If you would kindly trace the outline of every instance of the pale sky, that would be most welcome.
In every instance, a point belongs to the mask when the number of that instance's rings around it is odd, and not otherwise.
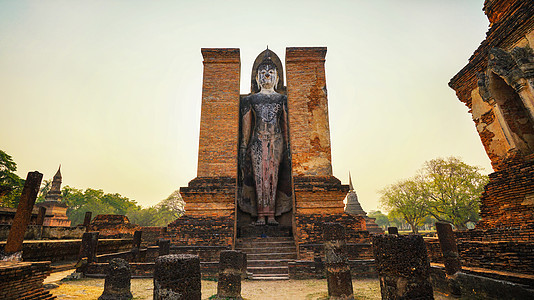
[[[265,1],[0,1],[0,149],[10,154],[18,165],[18,174],[25,178],[27,172],[37,170],[44,173],[44,179],[51,179],[61,163],[64,185],[84,189],[89,187],[123,195],[146,207],[156,204],[196,176],[203,64],[200,48],[241,48],[241,94],[249,93],[251,67],[256,56],[268,46],[284,61],[286,47],[327,46],[326,69],[334,176],[347,184],[349,169],[361,204],[366,211],[377,209],[380,189],[401,179],[413,176],[426,160],[454,155],[460,157],[469,164],[481,166],[489,174],[491,166],[467,109],[446,84],[463,67],[485,36],[489,23],[482,10],[484,0]]]

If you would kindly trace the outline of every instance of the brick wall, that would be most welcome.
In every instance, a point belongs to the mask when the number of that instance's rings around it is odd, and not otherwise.
[[[142,247],[147,247],[149,246],[156,245],[159,239],[162,235],[166,229],[166,227],[161,227],[152,226],[148,227],[141,227],[142,233],[141,239],[141,243]]]
[[[314,256],[323,256],[324,252],[321,252],[323,241],[323,224],[327,222],[336,222],[341,224],[345,227],[346,233],[346,243],[370,243],[369,232],[365,231],[365,221],[363,217],[344,214],[327,215],[319,214],[297,214],[295,219],[296,227],[297,246],[299,251],[299,259],[313,259]]]
[[[518,228],[500,228],[500,229],[457,231],[454,232],[456,239],[462,266],[483,268],[511,272],[534,275],[534,238],[532,230],[522,230]],[[431,262],[438,263],[443,263],[442,252],[437,238],[425,238],[428,254]]]
[[[482,202],[480,215],[482,219],[477,225],[477,228],[486,229],[504,227],[529,228],[528,232],[534,229],[534,160],[524,162],[520,161],[514,162],[510,162],[507,167],[500,170],[489,175],[490,181],[481,197]]]
[[[372,244],[363,242],[365,243],[346,243],[347,253],[348,259],[353,260],[358,260],[373,259]],[[324,244],[304,243],[299,244],[299,260],[313,260],[318,257],[323,258],[325,257]],[[370,238],[366,232],[361,232],[362,236],[362,240],[366,241]]]
[[[233,242],[234,228],[234,220],[233,215],[228,217],[207,216],[203,217],[193,217],[186,215],[174,221],[168,226],[167,232],[163,234],[163,238],[171,240],[171,244],[178,246],[228,246],[231,248]]]
[[[289,268],[289,275],[290,279],[322,279],[326,278],[325,270],[323,261],[297,260],[299,261],[289,262],[288,266]],[[348,262],[351,272],[351,276],[353,279],[362,278],[377,278],[378,276],[374,259],[367,260],[349,260]]]
[[[0,277],[3,281],[0,285],[0,299],[10,300],[19,299],[55,299],[56,297],[43,289],[43,281],[50,273],[50,262],[0,262]]]
[[[23,252],[22,257],[24,261],[57,261],[74,260],[78,259],[78,256],[81,245],[81,240],[54,240],[32,241],[24,241],[22,250]],[[132,239],[99,239],[97,249],[97,254],[102,254],[111,253],[128,250],[132,248]],[[0,242],[0,250],[4,249],[6,242]]]

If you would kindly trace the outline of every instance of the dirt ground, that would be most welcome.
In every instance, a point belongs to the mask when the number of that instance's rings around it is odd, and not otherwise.
[[[292,280],[270,281],[260,281],[246,280],[242,281],[242,295],[245,300],[267,299],[294,300],[300,299],[309,300],[327,299],[327,284],[325,279],[320,280]],[[104,279],[81,279],[77,280],[64,282],[55,282],[60,286],[49,291],[60,299],[96,299],[102,294],[104,282]],[[355,299],[381,299],[379,283],[378,279],[359,279],[353,281]],[[131,284],[131,288],[134,299],[152,299],[153,287],[153,279],[132,279]],[[217,293],[217,282],[213,281],[202,280],[202,299],[208,299]],[[435,293],[436,300],[452,299]]]

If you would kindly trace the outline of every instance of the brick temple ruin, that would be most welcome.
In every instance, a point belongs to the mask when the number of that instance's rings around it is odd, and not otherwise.
[[[269,249],[281,244],[280,255],[272,255],[271,274],[259,265],[256,271],[262,276],[288,277],[288,261],[297,259],[313,261],[322,252],[322,224],[326,222],[339,222],[345,226],[351,238],[347,242],[366,244],[370,242],[363,215],[345,213],[343,201],[350,187],[342,184],[332,173],[330,139],[325,71],[326,47],[288,47],[286,51],[284,73],[279,57],[268,49],[259,54],[254,63],[251,78],[251,94],[240,95],[240,83],[241,69],[239,49],[202,49],[204,68],[197,176],[187,186],[180,189],[185,205],[186,215],[169,224],[166,235],[176,245],[203,246],[216,246],[226,249],[254,248],[258,251],[256,260],[266,260],[267,256],[261,254],[262,248]],[[279,168],[276,188],[276,202],[269,217],[269,212],[264,212],[268,225],[258,225],[265,223],[256,197],[260,197],[258,181],[254,155],[267,157],[252,146],[247,147],[245,135],[250,134],[252,140],[259,129],[247,131],[247,101],[251,101],[256,123],[261,121],[263,111],[273,105],[279,105],[271,112],[279,116],[281,130],[274,129],[273,135],[279,134],[285,149],[275,164]],[[261,64],[269,64],[277,75],[276,87],[272,89],[279,99],[260,107],[254,96],[260,89],[256,76]],[[254,259],[249,259],[249,270],[255,271]]]
[[[534,2],[526,0],[486,1],[483,8],[491,23],[487,36],[466,65],[449,83],[463,103],[468,107],[494,170],[482,196],[481,221],[471,230],[453,231],[449,224],[436,224],[439,238],[401,235],[392,227],[388,235],[382,234],[361,208],[352,184],[344,186],[332,173],[325,72],[326,47],[286,48],[284,72],[278,55],[269,50],[259,53],[252,70],[250,94],[240,95],[240,49],[202,49],[204,72],[197,177],[179,190],[186,203],[186,214],[165,227],[141,227],[130,223],[125,216],[101,215],[92,220],[89,212],[82,227],[43,226],[45,211],[32,209],[39,183],[27,179],[28,186],[34,183],[21,197],[21,205],[14,217],[12,211],[5,211],[6,228],[11,228],[7,242],[0,242],[0,249],[9,255],[22,251],[22,261],[0,262],[0,276],[7,283],[0,293],[6,299],[25,292],[48,299],[54,298],[42,289],[42,281],[50,271],[50,262],[76,260],[77,271],[89,277],[105,277],[109,275],[110,263],[122,259],[121,263],[134,277],[153,277],[162,282],[188,280],[185,272],[165,272],[181,260],[194,261],[194,285],[183,285],[197,296],[199,277],[228,276],[222,282],[217,294],[239,293],[236,287],[240,279],[278,279],[327,278],[329,296],[350,297],[350,277],[381,278],[382,296],[387,299],[392,292],[407,299],[432,299],[433,290],[465,297],[496,299],[533,299],[534,292],[534,105]],[[262,133],[260,144],[267,140],[281,147],[282,151],[266,152],[245,137],[254,135],[246,128],[258,125],[246,116],[251,111],[264,120],[258,123],[275,130]],[[279,170],[276,185],[264,177],[258,179],[258,165],[254,161],[274,165]],[[258,201],[258,189],[272,188],[268,207]],[[22,241],[33,226],[40,230],[33,241]],[[344,212],[343,200],[346,195],[348,201]],[[225,254],[242,259],[225,259]],[[268,87],[271,92],[261,94]],[[276,117],[281,123],[271,122]],[[266,184],[257,186],[257,180]]]

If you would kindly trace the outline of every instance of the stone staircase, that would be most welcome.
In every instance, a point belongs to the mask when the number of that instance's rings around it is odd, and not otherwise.
[[[297,258],[296,253],[296,248],[295,243],[292,237],[243,237],[236,240],[236,250],[241,250],[247,254],[247,272],[252,273],[252,277],[248,278],[255,280],[285,280],[289,279],[288,268],[288,262],[293,261]]]

